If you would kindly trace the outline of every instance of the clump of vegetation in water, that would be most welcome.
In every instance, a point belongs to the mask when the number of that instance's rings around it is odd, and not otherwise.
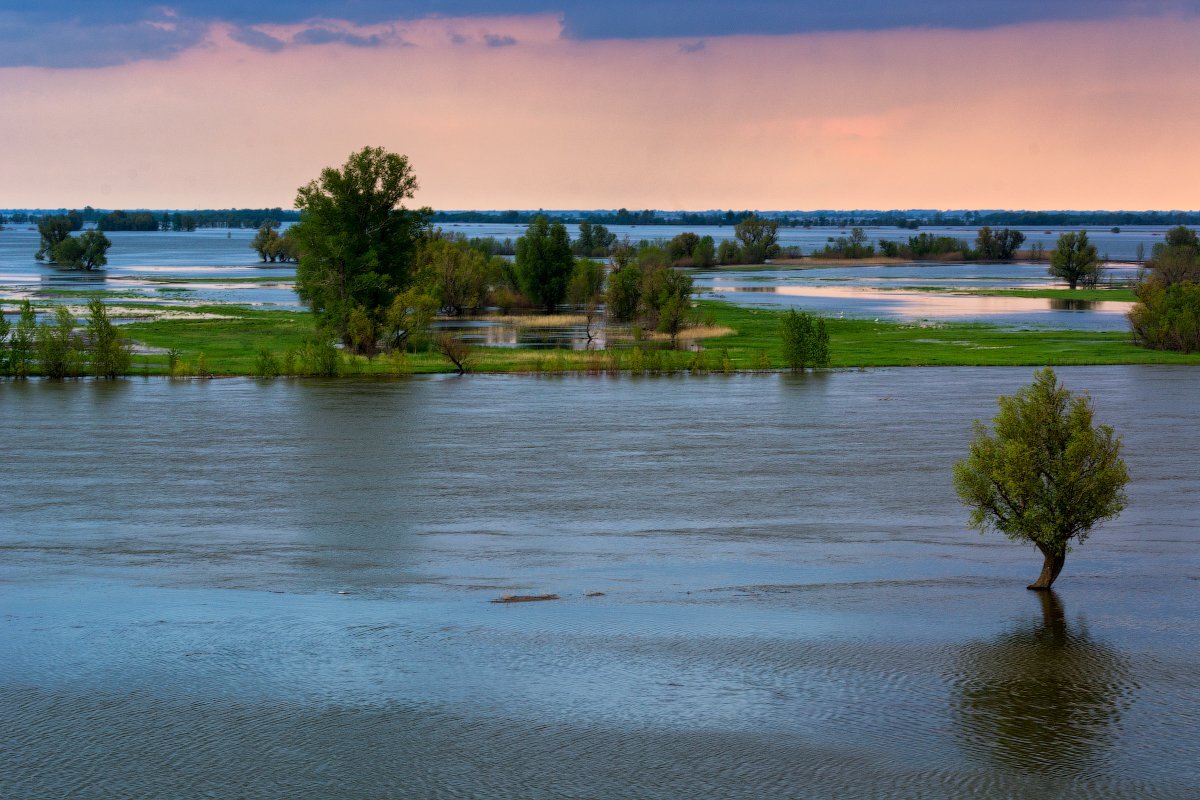
[[[130,374],[132,365],[131,344],[118,330],[109,317],[107,308],[99,297],[89,300],[87,326],[81,333],[71,309],[60,305],[55,308],[52,318],[38,325],[35,309],[28,300],[22,301],[16,325],[7,321],[0,307],[0,374],[22,379],[37,375],[59,380],[90,374],[99,378],[112,378]]]
[[[1131,329],[1136,343],[1148,348],[1189,353],[1200,351],[1200,242],[1195,231],[1179,225],[1168,232],[1163,243],[1155,245],[1148,265],[1149,273],[1136,289],[1138,302],[1130,312]]]
[[[983,532],[994,529],[1016,541],[1032,543],[1045,557],[1042,572],[1029,589],[1049,589],[1063,568],[1071,544],[1085,541],[1096,523],[1116,517],[1125,507],[1128,472],[1120,456],[1121,442],[1109,425],[1093,426],[1094,410],[1088,396],[1074,396],[1057,382],[1055,373],[1049,367],[1038,372],[1033,383],[1011,396],[1001,396],[992,431],[977,419],[968,457],[954,466],[954,486],[962,502],[972,508],[969,524]]]

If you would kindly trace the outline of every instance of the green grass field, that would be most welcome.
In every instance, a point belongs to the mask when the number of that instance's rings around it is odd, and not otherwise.
[[[1011,366],[1133,364],[1200,364],[1200,354],[1185,354],[1142,349],[1132,344],[1127,333],[1013,329],[981,324],[912,324],[846,319],[827,319],[833,368],[900,366]],[[281,360],[316,332],[311,315],[300,312],[251,310],[225,306],[189,309],[231,317],[223,319],[164,320],[133,323],[122,327],[129,336],[153,348],[178,350],[180,361],[194,366],[202,352],[210,372],[225,375],[254,375],[260,349],[266,349]],[[698,368],[748,370],[785,367],[778,333],[782,311],[742,308],[717,301],[702,301],[699,309],[716,323],[737,333],[698,341],[706,353]],[[694,352],[652,356],[648,350],[635,356],[631,345],[606,353],[525,348],[475,348],[472,369],[478,372],[600,371],[634,369],[673,371],[696,365]],[[381,356],[371,359],[343,356],[343,371],[348,374],[381,375],[454,371],[448,362],[435,352],[413,352],[403,357]],[[138,368],[157,373],[166,372],[167,355],[155,354],[137,357]]]

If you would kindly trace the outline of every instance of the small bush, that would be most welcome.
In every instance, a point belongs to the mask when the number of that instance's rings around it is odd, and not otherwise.
[[[258,352],[254,368],[254,375],[264,378],[272,378],[277,377],[280,373],[280,365],[278,360],[272,352],[267,348],[263,347]]]

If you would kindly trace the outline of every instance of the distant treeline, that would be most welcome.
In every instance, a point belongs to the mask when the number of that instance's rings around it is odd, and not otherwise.
[[[922,226],[955,226],[1060,227],[1144,225],[1167,226],[1200,224],[1200,211],[1149,211],[1145,212],[1111,211],[962,211],[945,212],[933,210],[768,212],[739,211],[669,212],[652,210],[630,211],[624,208],[614,211],[437,211],[432,218],[435,223],[481,223],[529,225],[538,215],[566,223],[590,222],[594,224],[613,225],[731,226],[755,215],[773,220],[781,227],[840,227],[865,226],[916,229]]]
[[[276,222],[296,222],[301,217],[298,211],[279,208],[175,211],[169,210],[104,210],[87,206],[83,209],[29,210],[8,211],[0,213],[0,224],[36,224],[56,215],[70,219],[72,230],[80,230],[85,223],[93,224],[102,231],[157,231],[161,230],[188,231],[200,228],[238,228],[257,229],[270,219]]]
[[[435,211],[431,218],[434,223],[486,223],[528,226],[539,215],[558,222],[612,225],[733,226],[752,216],[771,219],[780,227],[890,227],[915,230],[923,226],[1004,227],[1095,227],[1200,225],[1200,211],[1022,211],[1000,210],[972,211],[902,210],[737,211],[672,212],[648,209],[633,212],[624,208],[616,210],[504,211]],[[51,216],[67,216],[76,231],[88,222],[106,231],[148,230],[193,230],[197,228],[238,228],[257,229],[270,220],[281,222],[298,222],[301,212],[283,208],[210,210],[102,210],[88,206],[81,210],[14,210],[0,212],[0,224],[34,224]]]

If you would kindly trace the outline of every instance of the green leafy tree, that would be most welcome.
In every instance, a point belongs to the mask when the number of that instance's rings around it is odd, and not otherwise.
[[[1098,258],[1096,247],[1088,241],[1087,232],[1082,230],[1077,233],[1064,233],[1059,238],[1055,249],[1051,255],[1051,264],[1048,271],[1050,275],[1067,281],[1070,289],[1075,290],[1080,283],[1095,285],[1098,274]]]
[[[107,253],[112,243],[104,233],[96,230],[91,230],[81,233],[77,238],[81,248],[76,264],[79,269],[90,270],[107,265]]]
[[[451,315],[459,315],[482,307],[492,282],[493,266],[490,260],[479,250],[462,241],[455,241],[438,237],[422,243],[417,254],[417,283],[425,287],[429,294],[438,299],[442,312]]]
[[[761,217],[755,214],[750,214],[742,219],[735,227],[735,236],[742,244],[742,260],[746,263],[758,263],[776,256],[780,249],[777,243],[778,235],[778,223],[774,220]]]
[[[410,284],[417,246],[428,230],[429,209],[409,210],[402,203],[413,196],[419,185],[406,157],[369,146],[352,154],[342,168],[325,168],[318,179],[298,189],[296,204],[303,214],[300,222],[291,229],[301,250],[297,276],[297,292],[318,317],[319,324],[351,346],[348,324],[351,312],[357,306],[377,321],[385,314],[396,295]]]
[[[550,223],[544,216],[538,215],[527,228],[525,235],[517,239],[515,269],[522,292],[549,314],[565,298],[567,285],[574,267],[574,259],[567,231],[561,222]]]
[[[738,264],[743,262],[743,258],[741,250],[735,242],[730,240],[724,240],[718,245],[717,256],[717,262],[722,265]]]
[[[585,333],[589,344],[594,340],[593,327],[599,314],[598,306],[604,290],[605,268],[600,262],[585,258],[579,260],[576,264],[567,288],[568,301],[580,307],[585,317]]]
[[[976,244],[978,257],[986,260],[1007,261],[1013,259],[1019,246],[1026,240],[1023,232],[1006,228],[994,232],[989,226],[982,226],[977,234]]]
[[[668,242],[666,249],[669,260],[672,265],[680,265],[691,266],[693,258],[693,253],[700,242],[700,238],[697,234],[690,232],[685,232],[676,236]]]
[[[258,229],[249,246],[258,253],[262,262],[275,262],[278,257],[278,242],[281,237],[277,230],[279,223],[274,220],[268,220]]]
[[[715,244],[712,236],[704,235],[697,243],[691,254],[692,262],[695,267],[709,268],[715,265],[716,261],[715,248]]]
[[[10,366],[9,359],[9,348],[8,337],[11,330],[12,326],[4,313],[3,306],[0,304],[0,375],[8,374]]]
[[[616,242],[616,235],[612,233],[603,224],[594,224],[586,220],[579,223],[579,235],[573,245],[573,252],[578,255],[585,256],[596,256],[601,257],[609,254]]]
[[[22,379],[26,378],[31,374],[36,343],[37,327],[36,312],[28,299],[21,301],[19,318],[10,335],[8,351],[8,366],[12,375]]]
[[[783,352],[785,361],[793,372],[801,372],[808,368],[825,368],[829,366],[829,339],[824,320],[807,313],[789,309],[783,316],[780,332],[783,344]]]
[[[692,320],[691,296],[693,291],[693,278],[684,272],[670,267],[656,266],[643,271],[641,292],[642,318],[659,332],[669,334],[674,344],[678,335]]]
[[[1150,279],[1137,288],[1138,303],[1131,309],[1129,316],[1133,338],[1137,344],[1153,349],[1178,351],[1188,353],[1200,351],[1200,284],[1190,281],[1166,285]]]
[[[72,231],[71,221],[65,216],[55,215],[40,220],[37,225],[40,237],[40,245],[34,257],[39,261],[48,260],[54,262],[54,250],[65,240],[69,238]]]
[[[90,350],[90,371],[96,377],[112,379],[129,373],[132,362],[131,348],[127,340],[123,338],[109,316],[107,307],[100,298],[92,298],[88,304],[87,336]]]
[[[385,346],[388,350],[403,351],[412,343],[425,337],[437,313],[439,302],[422,287],[412,286],[396,296],[385,313],[383,329]]]
[[[598,302],[604,287],[605,271],[602,263],[589,259],[580,259],[575,266],[568,284],[567,293],[568,302],[582,306]]]
[[[615,322],[632,322],[636,317],[641,303],[642,289],[642,271],[634,264],[629,264],[611,272],[608,278],[608,286],[605,299],[606,309],[609,319]]]
[[[81,373],[82,358],[75,335],[75,318],[65,306],[60,305],[56,308],[54,321],[37,327],[36,336],[36,346],[41,374],[53,380],[61,380],[68,377],[76,377]]]
[[[1087,395],[1074,396],[1059,384],[1053,370],[1047,368],[1036,373],[1034,382],[1011,396],[1001,396],[992,431],[976,419],[968,457],[954,466],[954,486],[962,502],[972,509],[969,524],[980,531],[999,530],[1012,540],[1033,543],[1045,557],[1041,575],[1028,589],[1049,589],[1063,568],[1071,543],[1084,541],[1097,523],[1117,516],[1126,504],[1127,468],[1120,457],[1121,441],[1110,426],[1093,426],[1094,410]]]
[[[1195,231],[1184,226],[1178,226],[1169,230],[1164,237],[1164,242],[1154,245],[1149,265],[1151,281],[1167,287],[1186,282],[1200,282],[1200,242]]]

